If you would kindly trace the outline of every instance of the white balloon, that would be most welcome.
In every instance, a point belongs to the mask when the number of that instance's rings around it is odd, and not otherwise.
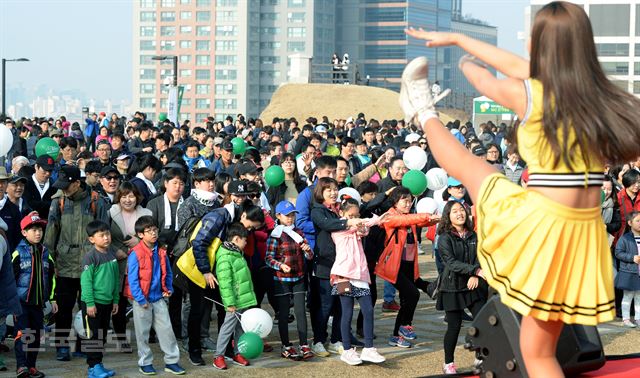
[[[74,317],[73,326],[76,333],[81,339],[87,339],[83,316],[82,311],[77,311]]]
[[[241,319],[241,323],[242,327],[245,332],[253,332],[258,334],[262,338],[267,337],[271,331],[273,326],[273,321],[270,315],[266,311],[259,308],[253,308],[248,310],[243,313]]]
[[[427,155],[425,151],[418,146],[413,146],[406,149],[403,155],[403,160],[406,167],[410,170],[420,170],[426,165],[427,161]]]
[[[338,198],[339,202],[341,200],[343,195],[346,195],[354,199],[359,203],[357,204],[361,204],[361,197],[359,193],[356,189],[349,187],[344,187],[346,188],[341,189],[338,194]]]
[[[5,124],[0,123],[0,157],[6,156],[13,144],[13,135],[8,127],[5,126]]]
[[[438,205],[438,214],[442,214],[444,207],[445,206],[447,201],[443,199],[443,193],[447,190],[447,186],[443,188],[435,191],[434,194],[434,199]]]
[[[438,204],[434,199],[429,197],[426,197],[419,200],[416,205],[416,212],[419,213],[424,213],[433,214],[437,212],[438,208]]]
[[[426,173],[427,181],[427,185],[428,189],[435,191],[447,187],[448,176],[445,170],[441,168],[432,168]]]

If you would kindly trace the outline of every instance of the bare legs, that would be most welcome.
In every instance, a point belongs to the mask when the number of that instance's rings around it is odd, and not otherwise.
[[[520,334],[520,347],[529,377],[534,378],[540,377],[547,378],[564,377],[561,367],[556,358],[556,349],[558,340],[564,325],[561,321],[542,321],[526,315],[522,320]]]

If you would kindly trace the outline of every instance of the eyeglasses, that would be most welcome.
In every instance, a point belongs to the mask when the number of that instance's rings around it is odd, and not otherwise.
[[[108,181],[112,181],[119,180],[120,177],[118,176],[105,176],[104,179]]]
[[[158,235],[159,231],[157,228],[152,228],[154,229],[148,229],[144,230],[145,235],[146,234],[153,235]]]

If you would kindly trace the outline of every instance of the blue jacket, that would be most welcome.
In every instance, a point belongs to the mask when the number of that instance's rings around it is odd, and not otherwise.
[[[34,288],[36,277],[34,277],[33,266],[34,257],[32,253],[32,246],[24,239],[20,241],[12,255],[15,276],[18,296],[20,300],[25,303],[35,303],[39,298],[31,298],[32,290],[38,290],[38,288]],[[42,294],[43,304],[50,299],[52,291],[53,270],[54,264],[53,260],[46,246],[41,245],[42,249],[41,261],[42,263],[41,276],[39,280],[42,284]]]
[[[226,232],[226,228],[233,220],[229,205],[213,210],[205,215],[202,219],[202,225],[192,243],[192,247],[195,260],[198,269],[202,274],[211,273],[210,263],[207,254],[207,249],[213,242],[216,237],[224,240]]]
[[[313,205],[313,197],[312,192],[316,182],[311,186],[306,188],[301,192],[299,194],[296,200],[296,209],[299,213],[296,217],[296,227],[304,232],[304,236],[308,242],[310,247],[313,249],[315,245],[316,235],[314,226],[311,217],[311,209]]]
[[[615,256],[620,262],[619,271],[622,272],[632,273],[638,275],[640,265],[633,262],[633,257],[638,255],[638,248],[634,236],[632,232],[627,232],[619,240],[616,245],[615,252]]]
[[[92,120],[91,118],[88,118],[84,121],[86,122],[86,126],[84,132],[85,137],[89,137],[97,135],[98,129],[99,129],[99,125],[97,121]]]
[[[152,251],[152,264],[151,281],[148,294],[146,298],[140,284],[140,267],[135,247],[131,252],[127,260],[127,268],[129,289],[134,300],[141,305],[148,303],[155,303],[163,298],[162,273],[160,263],[160,257],[157,242]],[[173,276],[170,261],[165,254],[165,264],[166,268],[165,281],[165,287],[169,292],[173,292]]]
[[[0,270],[0,286],[3,290],[0,290],[0,318],[4,318],[9,315],[20,315],[22,311],[16,287],[16,281],[12,266],[10,250],[7,249],[7,244],[1,236],[0,239],[0,256],[2,263]]]

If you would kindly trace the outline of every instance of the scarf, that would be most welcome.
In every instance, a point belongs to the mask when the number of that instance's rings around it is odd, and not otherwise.
[[[151,193],[153,195],[157,194],[157,191],[153,183],[144,176],[142,172],[140,172],[134,176],[140,179],[144,182],[148,189]]]
[[[294,226],[292,225],[290,226],[278,225],[272,231],[270,236],[274,238],[279,239],[281,236],[283,232],[293,239],[297,244],[301,244],[304,240],[304,238],[294,231]]]
[[[198,202],[205,206],[209,207],[215,205],[215,204],[219,197],[219,194],[215,192],[211,192],[200,189],[192,189],[191,194]]]
[[[193,171],[194,168],[196,168],[198,163],[202,157],[200,156],[198,156],[194,158],[190,158],[186,155],[184,155],[183,158],[187,164],[190,171]]]
[[[614,207],[614,203],[612,198],[611,196],[603,202],[601,206],[601,211],[603,222],[606,224],[610,223],[612,219],[613,215]]]
[[[167,195],[165,194],[163,195],[164,205],[164,213],[165,221],[164,228],[169,229],[171,225],[171,209],[170,202]],[[178,222],[178,210],[180,206],[184,201],[181,195],[176,209],[176,213],[174,221],[174,227],[175,231],[179,231]]]

